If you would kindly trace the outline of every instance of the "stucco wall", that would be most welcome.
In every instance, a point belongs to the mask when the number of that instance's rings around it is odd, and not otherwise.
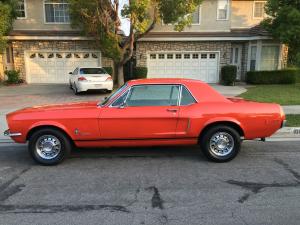
[[[27,18],[25,19],[17,19],[14,23],[14,30],[71,30],[70,24],[47,24],[45,23],[44,14],[44,0],[25,0],[26,2],[26,6]]]
[[[95,50],[95,46],[94,42],[88,41],[13,41],[12,43],[14,59],[14,65],[16,70],[20,70],[21,76],[25,81],[26,76],[25,71],[25,62],[24,53],[26,50],[35,51],[41,51],[45,50],[56,51],[62,51]],[[112,66],[112,62],[111,60],[107,58],[102,56],[101,63],[102,61],[102,66]]]
[[[254,1],[248,0],[244,0],[246,1],[232,1],[231,14],[231,28],[247,28],[252,27],[259,24],[262,20],[263,19],[259,19],[253,18],[253,13]]]

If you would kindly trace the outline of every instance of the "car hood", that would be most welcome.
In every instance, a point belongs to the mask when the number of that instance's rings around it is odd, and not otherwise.
[[[35,106],[22,109],[16,111],[9,114],[26,113],[35,112],[50,111],[54,111],[71,110],[80,109],[95,108],[96,107],[98,102],[96,101],[88,101],[90,102],[69,103],[53,104],[49,105]]]

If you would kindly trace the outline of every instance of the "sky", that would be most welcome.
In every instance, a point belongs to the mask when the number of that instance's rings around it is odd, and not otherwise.
[[[130,25],[130,21],[129,23],[128,19],[121,19],[122,26],[122,30],[124,31],[126,35],[129,35]],[[120,0],[120,9],[119,14],[121,14],[121,11],[125,3],[126,5],[128,2],[128,0]]]

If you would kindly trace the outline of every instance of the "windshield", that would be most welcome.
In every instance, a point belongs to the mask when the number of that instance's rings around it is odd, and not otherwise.
[[[80,74],[82,75],[93,74],[107,74],[107,72],[102,68],[81,68],[80,70]]]
[[[116,96],[120,94],[122,92],[127,88],[127,85],[125,84],[122,86],[115,92],[110,96],[103,101],[100,105],[103,106],[106,104],[112,99]]]

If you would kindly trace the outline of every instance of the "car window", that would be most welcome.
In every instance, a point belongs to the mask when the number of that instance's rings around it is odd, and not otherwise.
[[[78,68],[76,68],[73,73],[72,75],[77,75],[78,71]]]
[[[184,85],[183,87],[182,85],[182,92],[180,105],[183,106],[192,104],[196,103],[195,99],[194,98],[191,94]]]
[[[113,103],[111,106],[113,107],[117,107],[123,104],[123,102],[124,104],[129,91],[127,91],[123,94],[115,101]]]
[[[101,106],[104,106],[106,104],[112,99],[122,92],[123,92],[123,90],[127,88],[127,84],[125,84],[122,86],[115,92],[110,96],[104,100],[101,104]]]
[[[107,73],[104,69],[100,68],[82,68],[80,69],[80,73],[81,75],[96,74],[107,74]]]
[[[129,106],[176,106],[178,103],[179,89],[179,85],[140,85],[138,86],[133,86],[126,101],[126,105]]]

